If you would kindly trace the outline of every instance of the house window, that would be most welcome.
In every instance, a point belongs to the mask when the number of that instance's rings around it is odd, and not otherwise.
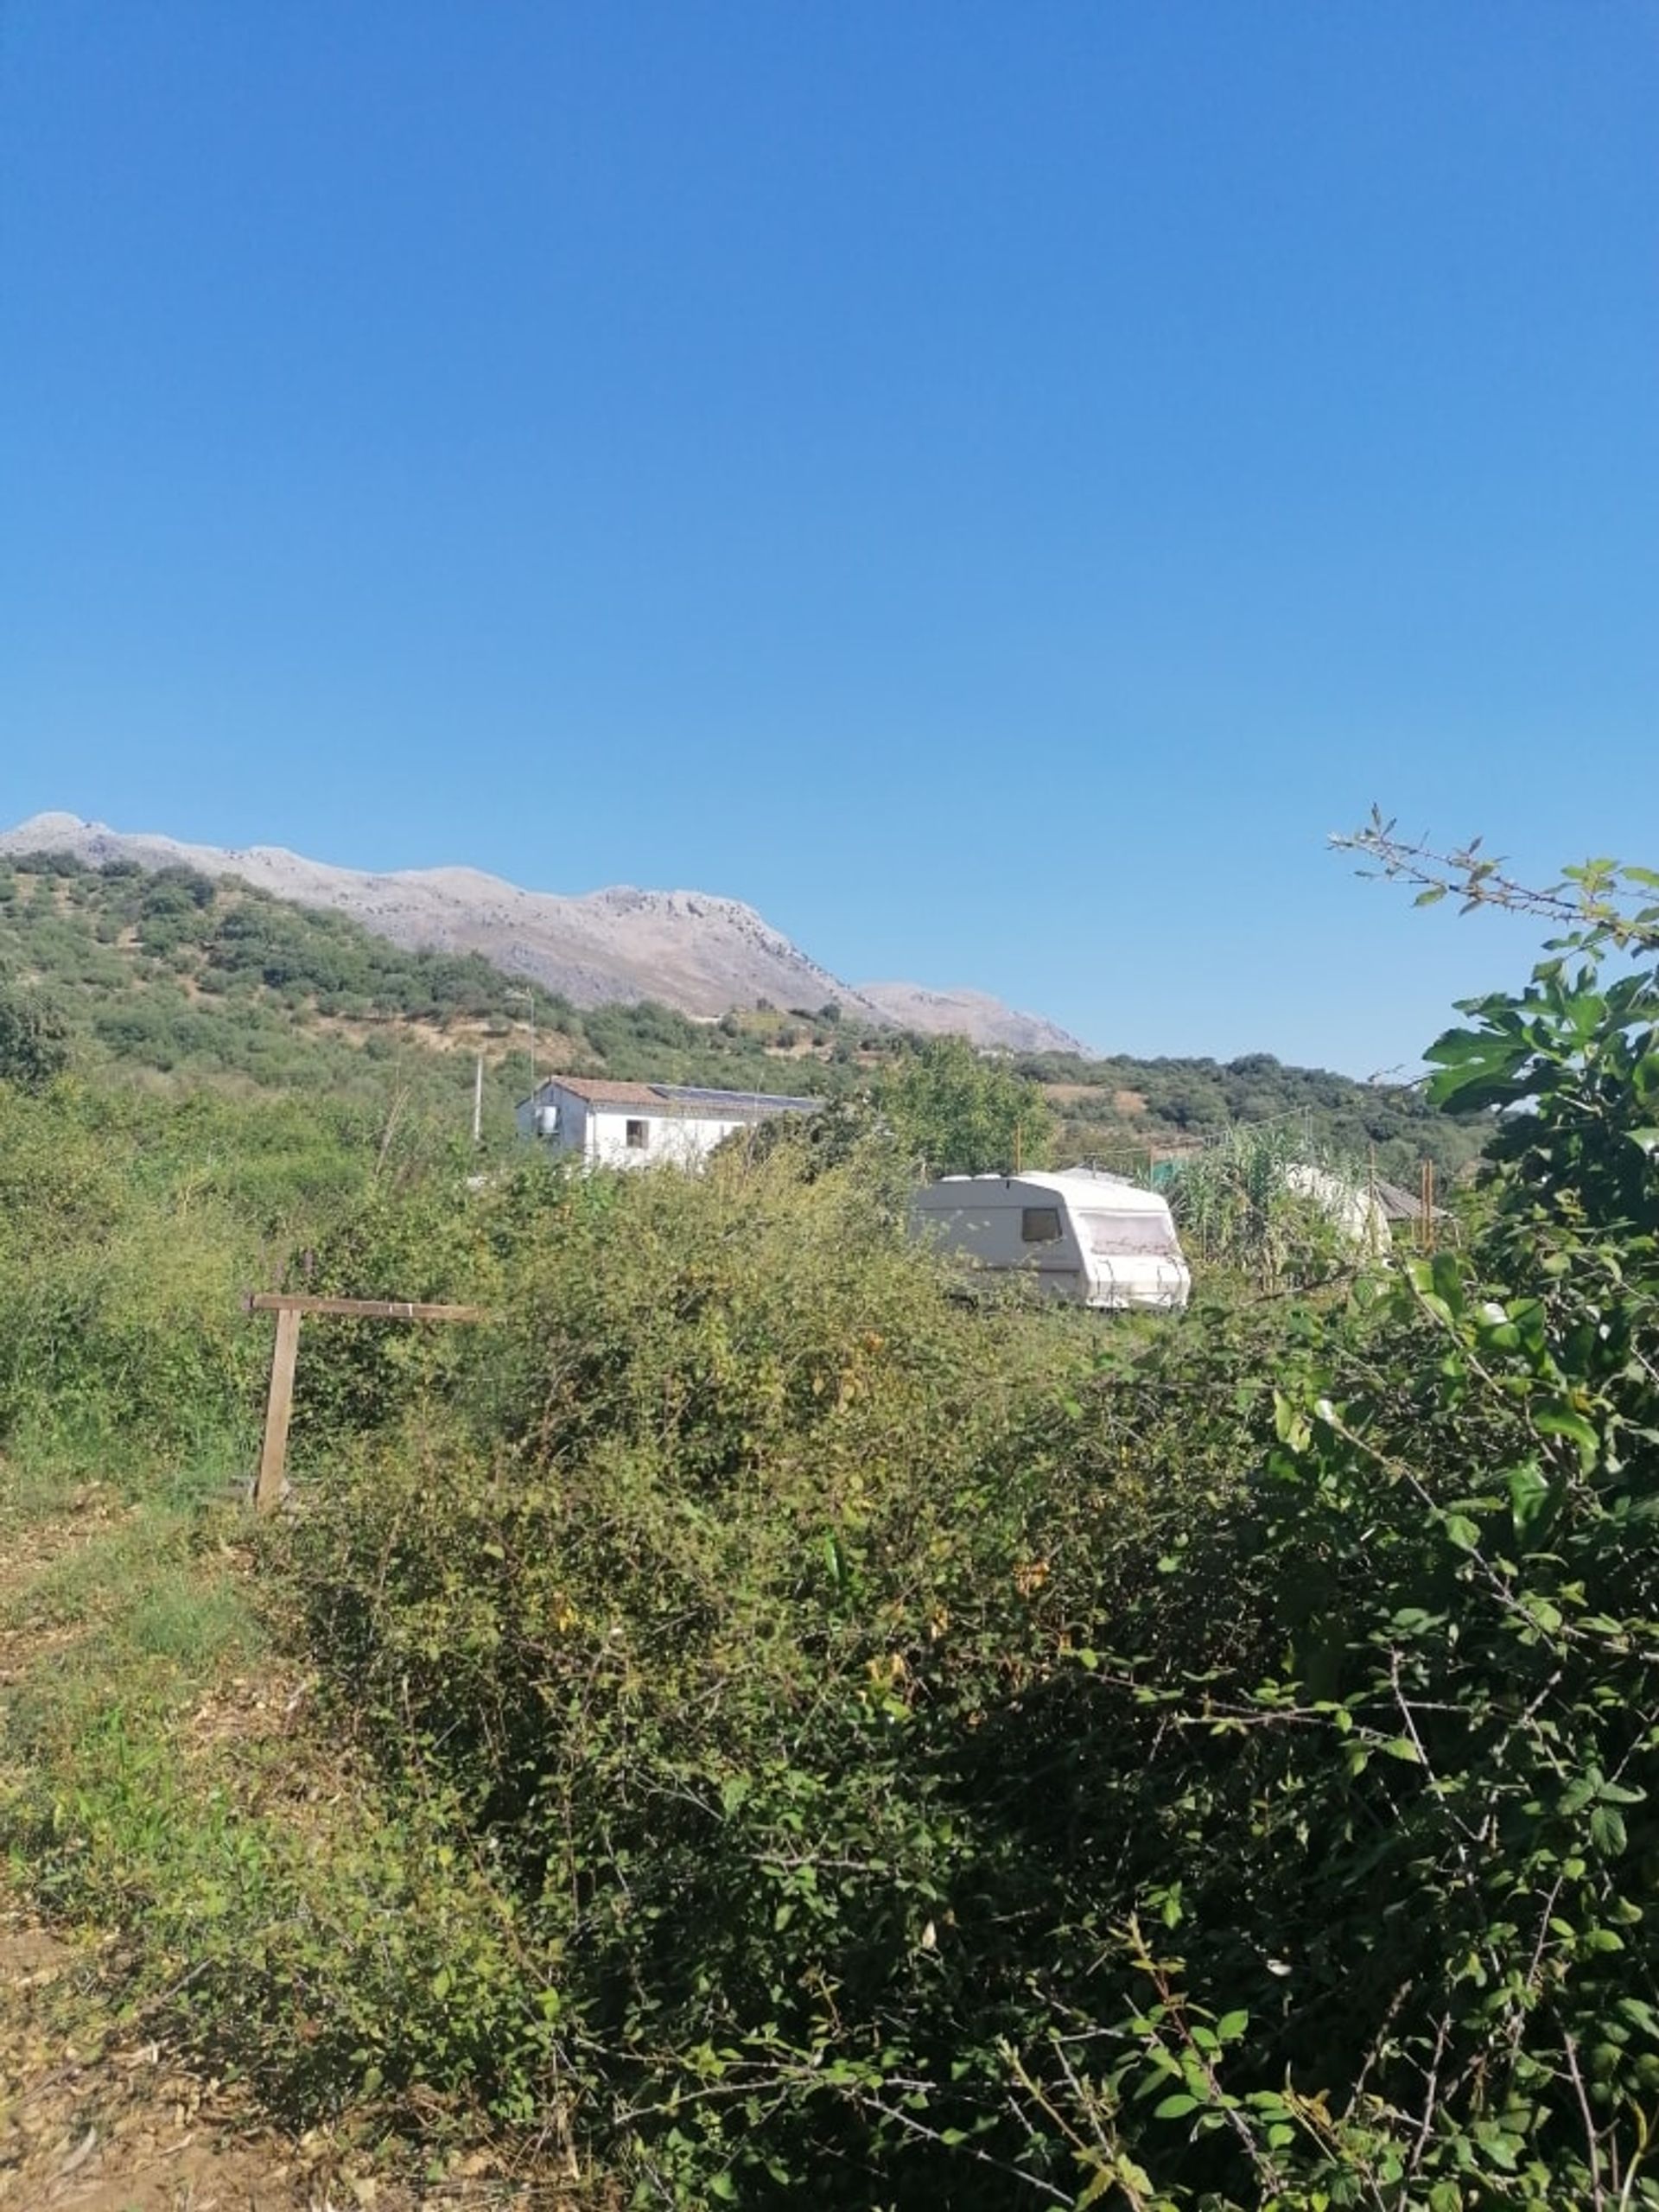
[[[631,1149],[647,1149],[649,1123],[644,1119],[628,1119],[626,1123],[626,1146]]]
[[[1062,1233],[1059,1210],[1053,1207],[1033,1207],[1022,1210],[1022,1241],[1027,1244],[1059,1241]]]

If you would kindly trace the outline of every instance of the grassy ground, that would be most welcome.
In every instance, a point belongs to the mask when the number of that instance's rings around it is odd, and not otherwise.
[[[289,1970],[288,2017],[271,1994],[288,1968],[315,1958],[318,2013],[327,2017],[331,1987],[320,1957],[335,1939],[321,1923],[308,1955],[294,1932],[331,1900],[349,1920],[363,1872],[352,1839],[377,1810],[335,1745],[313,1728],[307,1681],[283,1649],[257,1543],[241,1502],[215,1479],[170,1478],[136,1498],[82,1471],[0,1462],[0,2207],[75,2207],[81,2212],[334,2212],[334,2207],[569,2202],[563,2180],[505,2173],[469,2139],[464,2115],[435,2112],[431,2139],[416,2152],[407,2105],[394,2117],[370,2100],[309,2110],[286,2063],[308,2031],[300,1976]]]
[[[145,1819],[137,1780],[181,1720],[177,1754],[205,1698],[230,1684],[232,1657],[252,1662],[261,1638],[238,1575],[207,1570],[191,1554],[192,1515],[175,1503],[148,1509],[60,1467],[0,1465],[0,1789],[9,1852],[0,1868],[0,1983],[9,1993],[0,2023],[0,2204],[82,2207],[82,2212],[207,2212],[208,2206],[313,2207],[326,2201],[333,2177],[260,2126],[246,2097],[187,2063],[165,2024],[166,1989],[148,1991],[131,1932],[115,1913],[48,1923],[41,1912],[54,1888],[50,1849],[25,1847],[24,1835],[67,1826],[99,1789],[95,1767],[126,1764],[129,1848]]]

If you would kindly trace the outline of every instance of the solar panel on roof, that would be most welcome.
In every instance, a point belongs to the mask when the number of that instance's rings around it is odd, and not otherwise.
[[[812,1110],[823,1103],[818,1097],[735,1091],[696,1086],[658,1084],[652,1086],[664,1098],[678,1102],[726,1105],[731,1104],[792,1110]]]

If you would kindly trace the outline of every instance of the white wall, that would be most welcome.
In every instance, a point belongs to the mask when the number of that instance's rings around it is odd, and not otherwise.
[[[556,1093],[560,1127],[555,1138],[541,1140],[562,1155],[576,1155],[590,1165],[625,1169],[666,1163],[693,1169],[702,1165],[712,1150],[734,1131],[757,1126],[749,1121],[711,1116],[698,1117],[652,1112],[649,1107],[588,1101],[560,1090]],[[646,1145],[638,1148],[626,1143],[629,1121],[643,1121],[646,1126]],[[527,1103],[518,1109],[519,1132],[527,1138],[534,1135],[531,1106]]]
[[[589,1109],[585,1155],[591,1163],[610,1167],[627,1168],[668,1163],[684,1167],[700,1166],[713,1149],[734,1130],[752,1126],[744,1121],[675,1116],[653,1116],[647,1109],[595,1104]],[[648,1142],[644,1148],[630,1147],[626,1138],[629,1121],[645,1121]]]

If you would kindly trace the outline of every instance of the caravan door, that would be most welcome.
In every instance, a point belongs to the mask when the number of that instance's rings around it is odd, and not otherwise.
[[[1076,1209],[1077,1228],[1091,1285],[1089,1304],[1113,1307],[1138,1306],[1177,1309],[1186,1306],[1192,1281],[1166,1205],[1120,1211],[1103,1200]]]

